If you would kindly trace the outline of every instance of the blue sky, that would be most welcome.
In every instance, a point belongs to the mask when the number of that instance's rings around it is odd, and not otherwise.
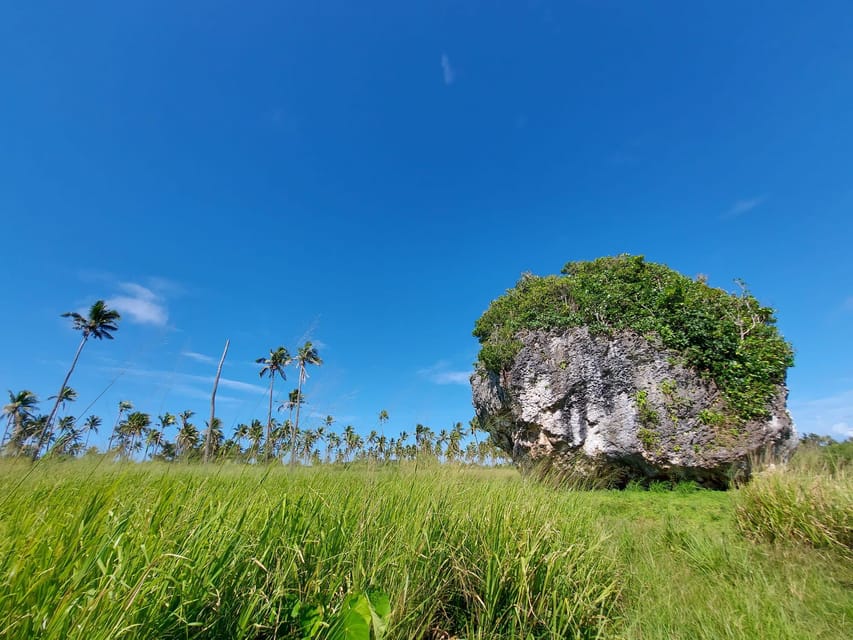
[[[853,431],[853,38],[853,6],[848,2],[546,2],[98,2],[79,4],[32,1],[0,5],[0,220],[3,231],[4,314],[0,314],[0,390],[30,388],[44,398],[56,392],[78,341],[61,313],[104,298],[125,315],[114,342],[89,344],[71,383],[81,397],[74,409],[111,418],[121,398],[152,414],[193,408],[204,416],[215,363],[226,338],[232,339],[218,406],[226,427],[264,415],[264,387],[253,361],[281,343],[293,351],[306,338],[316,343],[326,365],[312,371],[305,391],[311,413],[368,431],[382,408],[390,412],[389,430],[412,429],[417,421],[438,430],[472,417],[467,376],[479,348],[470,331],[477,316],[524,271],[556,273],[566,261],[633,252],[724,287],[743,277],[760,300],[777,308],[780,329],[796,348],[796,367],[790,371],[790,407],[800,430],[839,436]],[[292,371],[279,396],[296,382]]]

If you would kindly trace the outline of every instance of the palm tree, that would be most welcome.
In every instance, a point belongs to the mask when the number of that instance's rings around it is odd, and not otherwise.
[[[298,392],[298,399],[302,401],[302,394],[301,389],[307,377],[306,366],[309,365],[321,366],[323,362],[316,349],[309,340],[298,350],[295,360],[299,369]],[[299,427],[299,423],[300,409],[301,401],[296,406],[296,420],[293,427],[294,433]],[[292,449],[291,454],[291,465],[295,464],[295,458]]]
[[[335,421],[334,417],[331,415],[327,415],[324,420],[322,428],[325,439],[325,454],[324,461],[328,463],[331,459],[331,453],[330,449],[332,444],[332,435],[333,437],[332,427]]]
[[[453,462],[462,454],[461,442],[465,434],[465,431],[461,422],[456,422],[448,434],[447,445],[445,456],[448,462]]]
[[[152,446],[154,447],[151,458],[153,459],[154,455],[156,455],[157,449],[163,440],[164,433],[162,429],[150,428],[147,432],[145,440],[145,450],[143,454],[143,461],[147,459],[149,450]]]
[[[151,423],[149,414],[137,411],[129,415],[126,420],[124,429],[125,435],[130,436],[130,443],[129,450],[132,454],[137,448],[136,438],[140,438],[139,446],[141,447],[141,437],[148,429]]]
[[[329,462],[333,459],[337,462],[340,455],[341,438],[338,433],[332,432],[327,433],[327,462]]]
[[[352,425],[346,425],[343,436],[345,448],[345,458],[348,458],[358,447],[358,442],[360,439],[358,435],[355,431]]]
[[[304,404],[305,402],[298,389],[292,389],[288,394],[288,400],[280,404],[277,411],[281,411],[287,408],[289,412],[288,421],[287,419],[288,424],[293,424],[293,411],[296,406]]]
[[[250,454],[247,458],[257,461],[257,457],[260,450],[260,445],[264,437],[263,424],[258,420],[254,418],[248,428],[247,435],[248,438],[251,443]]]
[[[16,394],[9,390],[9,404],[5,405],[2,412],[7,416],[7,424],[1,441],[0,439],[0,447],[4,446],[10,426],[12,426],[12,441],[24,434],[24,423],[33,418],[33,411],[36,407],[38,403],[37,396],[32,392],[28,390],[21,391]]]
[[[273,401],[274,381],[277,373],[284,380],[286,381],[285,368],[293,361],[287,349],[280,345],[275,351],[271,350],[268,358],[261,357],[256,360],[256,364],[262,364],[263,366],[259,373],[261,378],[268,374],[270,379],[269,404],[267,430],[267,445],[269,444],[271,440],[272,424],[272,409]],[[271,461],[271,448],[267,446],[266,460]]]
[[[180,429],[177,435],[176,440],[180,456],[186,456],[198,446],[200,435],[196,427],[192,424],[188,424]]]
[[[70,386],[64,387],[59,395],[49,396],[49,400],[57,399],[61,406],[64,412],[67,403],[76,401],[78,396],[76,391]]]
[[[156,455],[158,449],[162,443],[165,436],[166,430],[169,427],[177,424],[177,420],[176,416],[168,412],[165,413],[165,414],[158,416],[159,436],[153,441],[154,449],[152,453],[152,458]]]
[[[205,453],[208,457],[211,455],[216,455],[220,448],[224,439],[224,434],[221,427],[222,423],[218,417],[214,417],[211,423],[206,421],[205,444]]]
[[[80,444],[81,431],[74,428],[75,420],[72,416],[67,416],[60,419],[57,424],[59,435],[55,444],[49,450],[49,455],[68,455],[75,456],[79,451],[81,443]]]
[[[117,323],[120,319],[120,315],[117,311],[108,309],[103,300],[98,300],[90,307],[87,318],[76,312],[67,312],[61,316],[71,318],[75,329],[82,332],[82,338],[70,367],[61,386],[56,398],[56,402],[49,415],[45,425],[45,430],[49,441],[52,436],[51,426],[62,397],[63,392],[66,387],[84,346],[90,337],[97,339],[113,339],[112,333],[118,330]]]
[[[111,435],[108,441],[107,449],[109,452],[112,448],[113,440],[119,436],[121,419],[123,414],[132,410],[133,406],[132,402],[123,400],[118,402],[118,412],[116,421]]]
[[[90,415],[85,421],[83,427],[86,432],[86,438],[84,446],[84,450],[88,449],[89,438],[92,432],[97,434],[98,430],[102,423],[101,418],[96,415]]]
[[[240,423],[235,427],[232,438],[238,449],[238,454],[242,455],[243,451],[242,446],[242,441],[247,437],[249,428],[248,424]]]
[[[366,443],[368,447],[367,454],[369,459],[371,460],[375,459],[376,455],[375,445],[378,441],[379,433],[375,430],[371,430],[366,440]]]

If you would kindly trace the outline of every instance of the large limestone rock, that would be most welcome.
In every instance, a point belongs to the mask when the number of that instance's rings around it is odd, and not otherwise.
[[[660,479],[692,479],[706,486],[724,487],[734,475],[748,475],[752,459],[767,454],[786,457],[796,444],[794,425],[786,409],[787,389],[782,385],[768,407],[769,419],[744,423],[722,417],[723,399],[715,384],[684,365],[679,355],[628,331],[609,336],[593,336],[583,327],[561,332],[530,331],[519,335],[523,346],[509,370],[502,374],[479,371],[472,376],[473,402],[479,419],[495,440],[523,469],[537,465],[602,474],[623,483],[633,478]]]

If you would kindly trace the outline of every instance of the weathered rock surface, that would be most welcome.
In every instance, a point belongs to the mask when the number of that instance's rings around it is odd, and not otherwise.
[[[751,457],[768,453],[785,458],[797,443],[794,426],[786,408],[787,389],[782,385],[768,407],[769,417],[765,420],[740,423],[722,418],[723,397],[714,383],[683,364],[679,355],[628,331],[611,336],[592,336],[584,327],[561,332],[532,331],[520,335],[523,346],[510,369],[502,375],[479,371],[472,376],[473,401],[478,417],[497,443],[523,468],[542,462],[551,467],[605,471],[625,482],[633,478],[694,480],[706,486],[724,487],[734,474],[749,474]]]

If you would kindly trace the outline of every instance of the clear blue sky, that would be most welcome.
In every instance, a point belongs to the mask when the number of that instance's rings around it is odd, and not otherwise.
[[[227,337],[232,342],[218,411],[229,435],[234,424],[264,415],[264,386],[252,361],[282,343],[293,351],[305,338],[314,340],[327,364],[312,372],[305,391],[311,412],[370,430],[383,407],[392,416],[387,430],[412,429],[417,421],[438,430],[472,417],[467,376],[479,348],[470,331],[478,315],[524,271],[555,274],[565,262],[630,251],[730,289],[736,276],[745,279],[760,300],[777,308],[780,328],[796,349],[796,367],[789,372],[790,406],[801,431],[841,435],[853,429],[853,8],[849,0],[817,2],[443,2],[31,2],[0,5],[0,214],[5,292],[0,324],[0,390],[34,389],[43,399],[56,392],[79,339],[59,314],[104,298],[125,314],[115,341],[88,345],[71,383],[79,392],[78,413],[111,384],[91,409],[110,425],[119,399],[129,399],[149,414],[194,409],[205,416],[214,363]],[[294,371],[277,397],[294,386]]]

